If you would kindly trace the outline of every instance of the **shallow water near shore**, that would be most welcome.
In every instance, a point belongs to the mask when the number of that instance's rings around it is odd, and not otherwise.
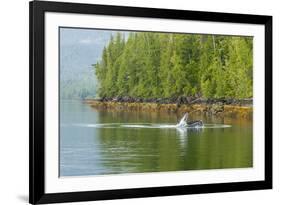
[[[178,114],[172,113],[131,111],[129,112],[93,108],[79,101],[66,101],[62,100],[60,104],[60,176],[75,176],[136,173],[170,171],[199,170],[204,169],[236,168],[251,167],[253,158],[252,151],[252,120],[240,118],[226,118],[190,114],[190,120],[203,120],[204,124],[203,128],[178,129],[174,126],[178,123],[182,116]]]

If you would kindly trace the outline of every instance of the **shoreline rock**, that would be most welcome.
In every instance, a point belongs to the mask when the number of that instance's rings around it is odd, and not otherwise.
[[[239,117],[251,119],[253,113],[252,100],[244,99],[246,100],[230,100],[232,101],[224,100],[203,100],[189,99],[192,100],[188,103],[184,101],[169,102],[163,103],[165,101],[157,99],[149,102],[145,101],[145,102],[139,100],[133,99],[128,98],[128,99],[123,98],[121,99],[114,99],[84,100],[84,102],[92,107],[97,109],[101,109],[121,111],[130,111],[153,112],[167,112],[176,113],[195,112],[199,114],[215,115],[221,117]]]
[[[180,104],[178,105],[185,104],[215,104],[220,103],[228,105],[243,105],[248,106],[252,105],[253,101],[253,99],[252,98],[242,99],[223,99],[225,98],[217,99],[208,99],[192,97],[185,97],[183,96],[171,98],[149,98],[145,99],[141,98],[126,96],[122,97],[119,96],[115,97],[105,97],[98,99],[94,99],[95,101],[106,102],[116,102],[137,103],[150,103],[171,104]]]

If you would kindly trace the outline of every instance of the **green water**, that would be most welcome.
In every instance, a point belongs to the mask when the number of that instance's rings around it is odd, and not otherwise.
[[[60,176],[102,175],[107,174],[132,173],[193,170],[210,169],[233,168],[252,167],[253,154],[252,139],[252,121],[244,119],[218,118],[194,115],[190,115],[190,120],[202,119],[205,124],[212,125],[208,128],[183,130],[174,128],[156,127],[159,125],[166,125],[170,126],[175,124],[181,119],[182,115],[177,115],[173,113],[134,112],[114,111],[98,110],[91,107],[78,101],[61,101],[60,108]],[[219,125],[232,125],[229,127],[223,127]]]

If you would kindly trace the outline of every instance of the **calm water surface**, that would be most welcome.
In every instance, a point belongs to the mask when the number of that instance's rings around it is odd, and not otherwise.
[[[200,119],[209,124],[232,125],[229,127],[213,126],[214,128],[181,130],[174,128],[160,128],[153,125],[166,125],[170,126],[177,123],[181,119],[181,115],[162,113],[153,113],[129,112],[98,110],[91,107],[78,101],[61,101],[60,110],[60,176],[73,176],[129,173],[190,170],[211,169],[252,167],[252,161],[253,157],[252,152],[252,121],[244,119],[218,118],[191,115],[190,120]]]

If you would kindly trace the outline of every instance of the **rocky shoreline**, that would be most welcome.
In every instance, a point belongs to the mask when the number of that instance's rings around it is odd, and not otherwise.
[[[234,99],[207,99],[187,97],[180,97],[173,99],[169,98],[145,99],[147,100],[128,97],[115,97],[117,98],[90,99],[83,101],[93,107],[99,109],[113,110],[120,111],[131,111],[154,112],[169,112],[176,113],[195,112],[199,114],[213,115],[223,117],[239,117],[251,119],[253,111],[252,103],[252,99],[242,99],[238,100]]]
[[[132,97],[127,96],[123,97],[106,97],[98,99],[94,99],[95,101],[106,102],[116,102],[137,103],[150,103],[171,104],[211,104],[220,103],[228,105],[244,105],[251,106],[253,102],[252,98],[242,99],[206,99],[198,97],[185,97],[183,96],[171,98],[145,98],[147,99]]]

